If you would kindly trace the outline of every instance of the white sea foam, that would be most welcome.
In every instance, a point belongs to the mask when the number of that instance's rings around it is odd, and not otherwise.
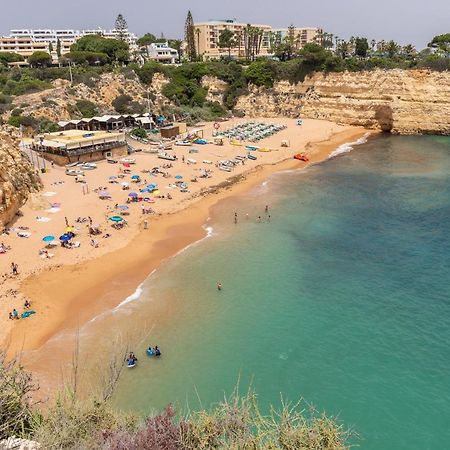
[[[345,143],[341,145],[335,150],[330,153],[329,158],[330,159],[345,153],[347,153],[353,150],[354,146],[359,145],[366,143],[370,134],[371,133],[368,133],[364,135],[364,136],[353,142],[347,143]]]
[[[143,284],[140,284],[137,288],[134,293],[129,296],[124,300],[116,307],[113,309],[116,310],[127,304],[137,300],[140,298],[143,292]],[[151,276],[154,272],[154,271],[150,274]]]

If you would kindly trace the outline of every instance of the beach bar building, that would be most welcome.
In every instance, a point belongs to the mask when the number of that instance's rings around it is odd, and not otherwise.
[[[32,149],[39,153],[43,157],[59,165],[64,165],[75,162],[90,162],[110,158],[119,158],[127,155],[128,151],[125,134],[121,132],[74,130],[73,129],[59,132],[43,134],[36,136],[32,145]]]
[[[136,114],[132,115],[110,115],[98,116],[91,118],[85,118],[58,122],[58,125],[62,131],[74,130],[97,131],[113,131],[125,129],[125,128],[140,127],[147,129],[151,129],[154,122],[149,114]]]

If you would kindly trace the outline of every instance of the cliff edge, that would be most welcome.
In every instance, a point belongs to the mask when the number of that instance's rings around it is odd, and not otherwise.
[[[19,138],[17,130],[11,127],[4,126],[0,128],[0,228],[2,228],[12,220],[18,210],[25,202],[31,192],[36,192],[42,187],[40,179],[36,173],[33,166],[27,157],[19,148]]]
[[[354,125],[391,132],[397,134],[435,134],[450,135],[450,72],[441,72],[426,70],[402,70],[379,70],[359,72],[327,73],[315,73],[308,77],[302,83],[292,84],[286,81],[276,82],[272,88],[250,86],[248,95],[239,98],[235,108],[249,117],[263,116],[268,117],[278,116],[315,118],[333,121],[340,124]]]

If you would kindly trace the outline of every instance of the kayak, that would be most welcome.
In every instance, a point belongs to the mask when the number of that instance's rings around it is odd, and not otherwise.
[[[127,362],[127,368],[134,368],[137,364],[137,362],[135,361],[133,362],[129,361],[131,362]]]
[[[249,145],[245,147],[245,149],[251,151],[255,151],[260,149],[260,147],[256,146]]]
[[[308,156],[304,153],[300,153],[295,155],[294,154],[294,159],[296,159],[302,161],[309,161],[309,160]]]
[[[249,154],[247,157],[248,159],[253,160],[257,160],[257,157],[253,155]]]

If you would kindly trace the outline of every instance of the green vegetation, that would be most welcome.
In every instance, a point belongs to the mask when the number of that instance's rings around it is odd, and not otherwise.
[[[14,362],[8,362],[0,355],[0,440],[13,435],[38,442],[45,449],[55,448],[67,450],[79,448],[121,450],[190,450],[199,449],[222,450],[230,449],[253,450],[287,450],[302,449],[342,450],[349,448],[351,433],[335,420],[301,402],[294,404],[284,404],[279,412],[274,409],[267,415],[259,409],[256,395],[251,391],[241,397],[238,391],[209,410],[188,413],[184,415],[177,414],[170,405],[160,414],[143,418],[129,413],[123,413],[112,406],[111,399],[123,365],[117,360],[110,363],[111,372],[100,392],[96,394],[90,394],[88,400],[79,400],[76,381],[56,398],[54,403],[45,405],[45,410],[32,402],[32,395],[38,388],[33,382],[32,377]]]
[[[144,112],[144,107],[138,102],[133,100],[133,98],[127,94],[121,94],[112,101],[112,105],[116,111],[120,114],[140,114]]]
[[[28,57],[28,63],[29,63],[31,67],[46,67],[50,66],[52,62],[52,58],[50,54],[46,52],[41,51],[37,51],[32,54],[32,55]]]
[[[84,52],[86,58],[91,58],[93,53],[97,55],[100,58],[93,63],[98,64],[103,64],[106,62],[114,62],[125,63],[129,61],[130,57],[128,50],[128,44],[122,40],[112,39],[105,38],[99,35],[89,35],[76,40],[78,41],[71,46],[71,51],[68,55],[67,59],[71,59],[72,52],[73,54],[74,52],[77,58],[82,58]],[[99,56],[101,54],[101,59]]]
[[[129,133],[132,135],[138,138],[144,139],[147,138],[147,133],[145,129],[141,128],[135,128]]]
[[[24,59],[22,56],[16,53],[10,52],[0,52],[0,65],[5,65],[5,67],[8,63],[19,62],[23,61]]]
[[[98,115],[99,112],[96,104],[88,100],[86,100],[80,99],[82,100],[77,100],[76,105],[76,107],[83,118],[90,118]]]
[[[55,132],[59,130],[58,125],[54,122],[45,117],[36,118],[32,116],[28,115],[22,115],[22,110],[13,110],[8,120],[8,124],[17,128],[21,127],[30,128],[39,133]]]

